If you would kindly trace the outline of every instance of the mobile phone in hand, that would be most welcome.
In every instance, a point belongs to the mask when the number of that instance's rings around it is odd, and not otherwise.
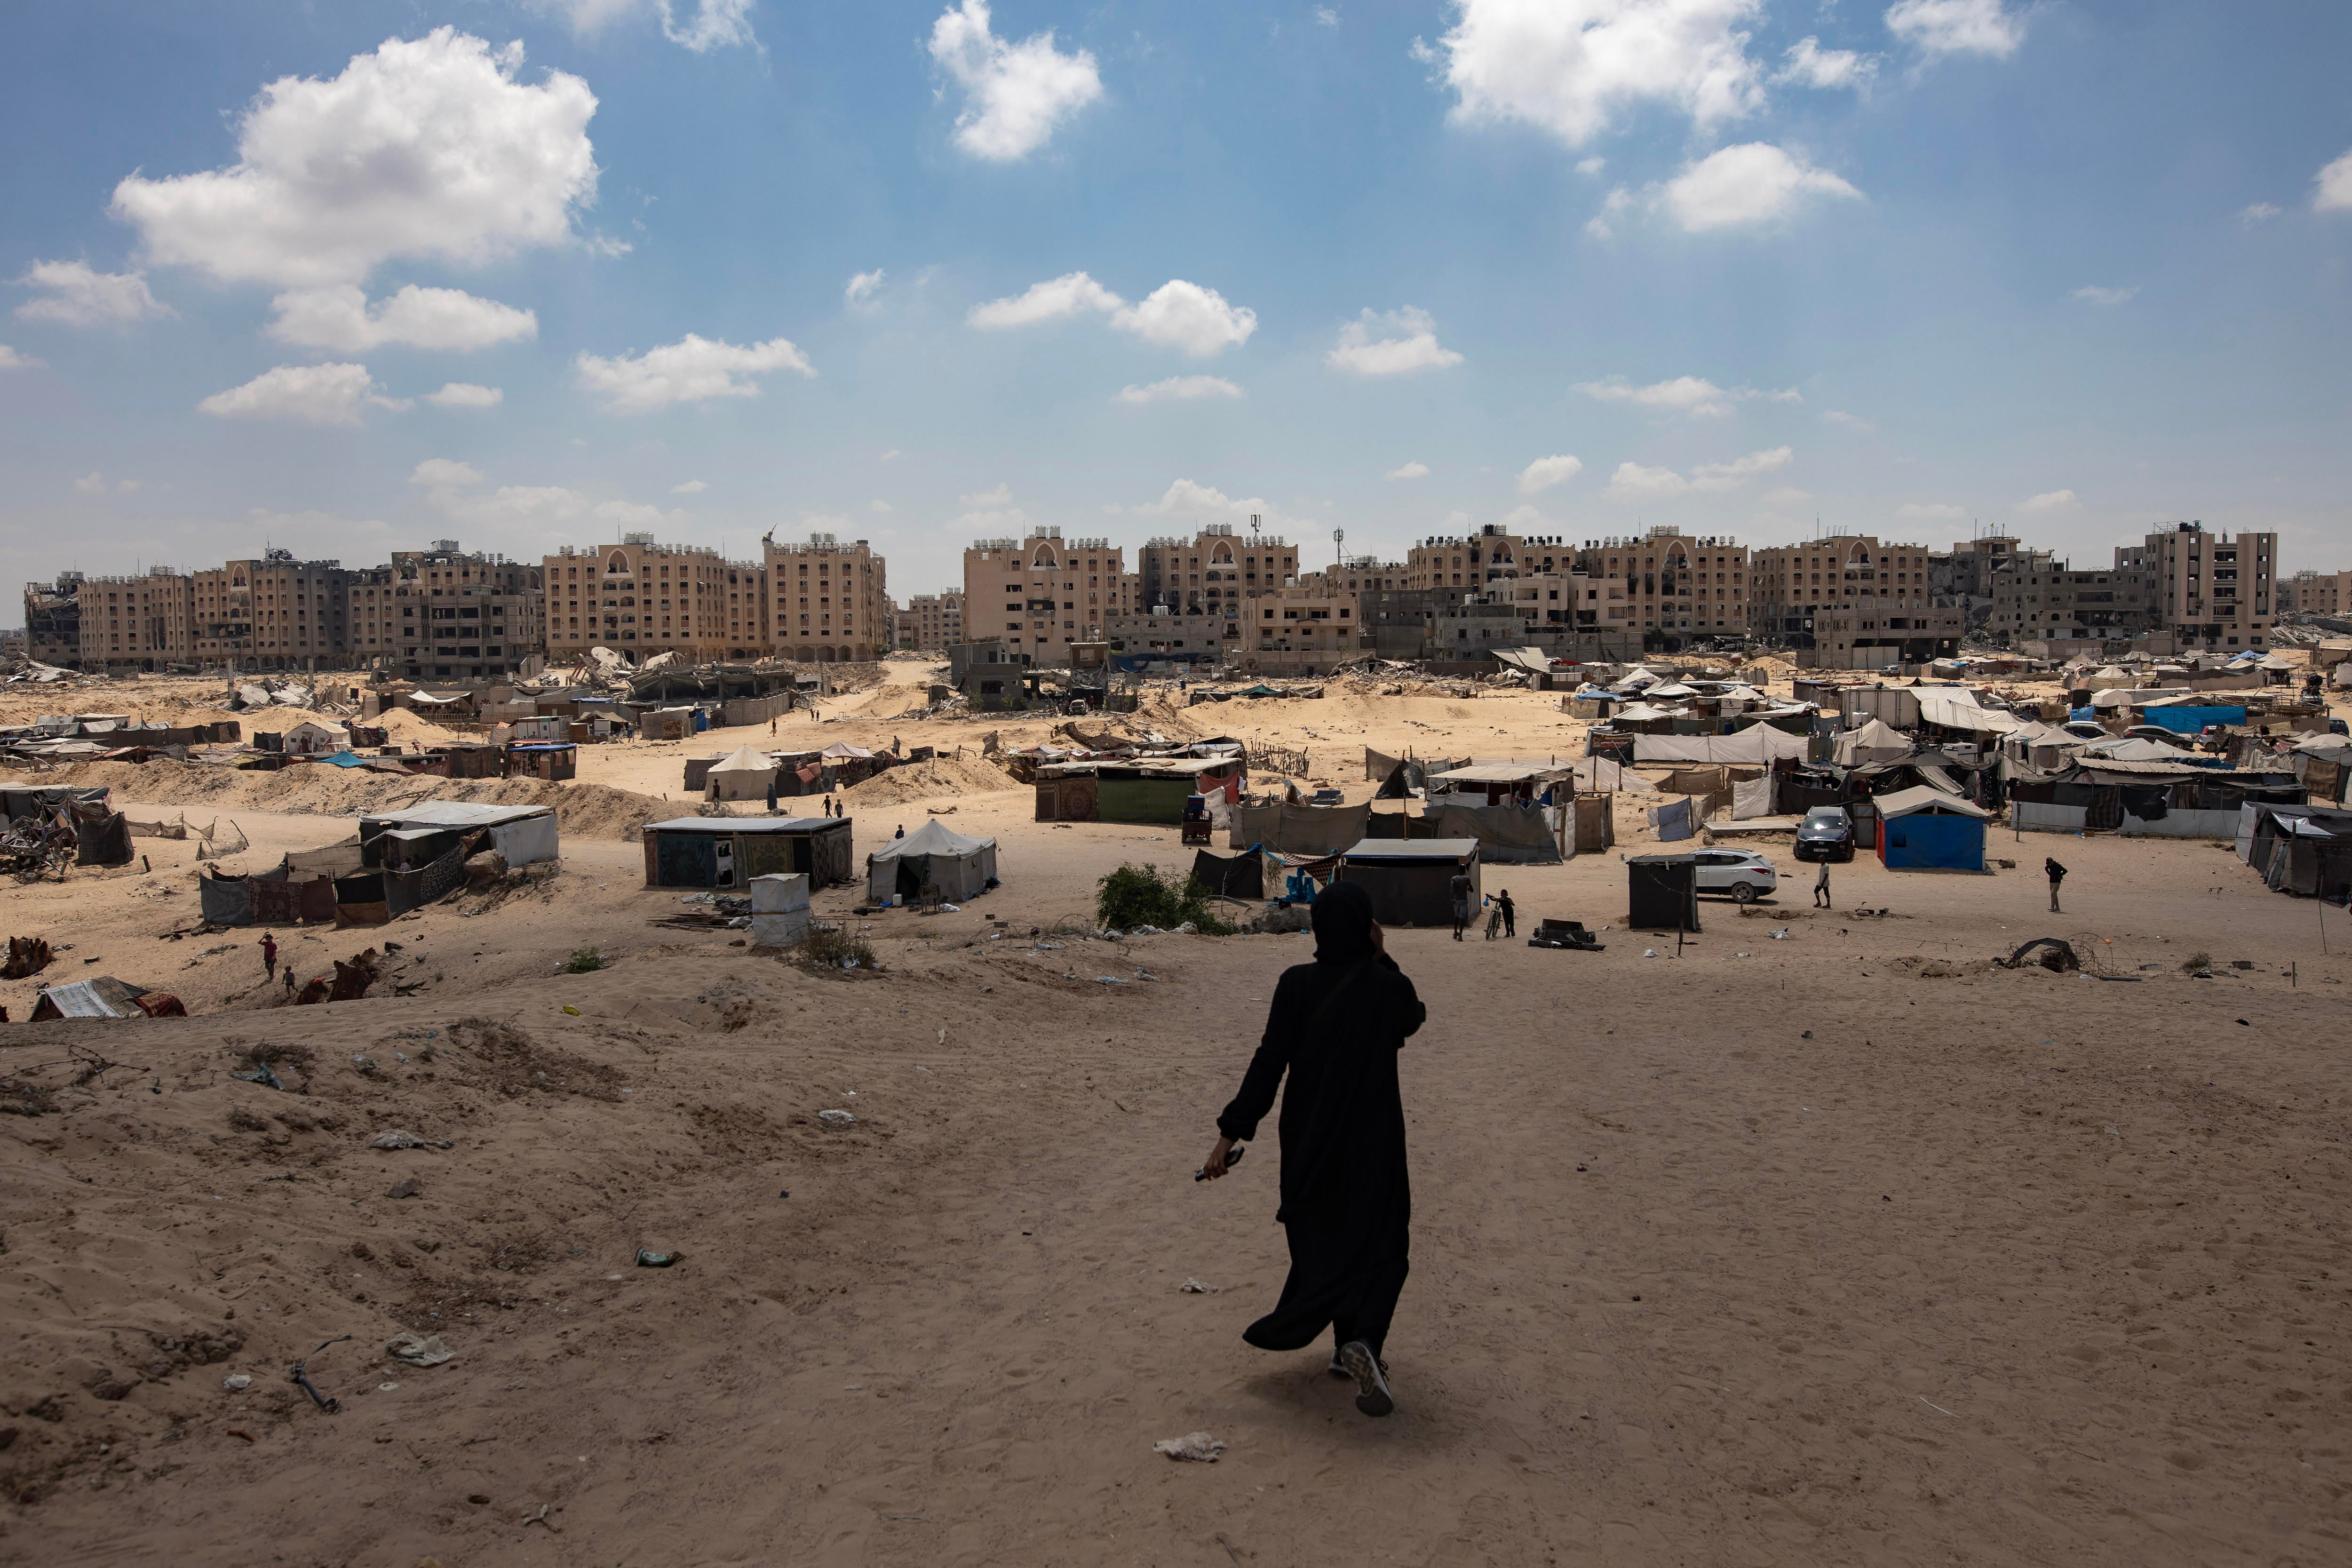
[[[1246,1146],[1237,1145],[1227,1152],[1224,1163],[1228,1171],[1239,1163],[1242,1157],[1246,1152]],[[1194,1179],[1197,1182],[1207,1180],[1205,1166],[1196,1170]]]

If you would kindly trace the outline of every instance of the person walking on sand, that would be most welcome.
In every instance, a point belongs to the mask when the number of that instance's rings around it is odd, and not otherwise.
[[[2050,893],[2050,912],[2060,912],[2060,884],[2067,874],[2067,868],[2052,858],[2045,859],[2045,872],[2048,879]]]
[[[278,949],[272,933],[265,932],[259,945],[265,966],[267,980],[275,981]]]
[[[902,839],[906,837],[903,826],[902,824],[898,826],[894,836],[894,839]]]
[[[1516,936],[1515,906],[1507,888],[1500,891],[1496,901],[1502,920],[1502,934],[1507,938],[1512,938]]]
[[[1278,1127],[1281,1159],[1279,1222],[1285,1226],[1292,1265],[1276,1305],[1244,1331],[1244,1341],[1262,1350],[1305,1349],[1329,1326],[1336,1347],[1329,1372],[1356,1381],[1356,1406],[1368,1416],[1386,1416],[1396,1404],[1381,1352],[1409,1270],[1410,1184],[1397,1058],[1427,1015],[1413,986],[1387,954],[1370,897],[1358,883],[1333,882],[1312,905],[1315,961],[1286,970],[1277,984],[1262,1038],[1236,1095],[1217,1118],[1219,1135],[1201,1170],[1207,1180],[1223,1176],[1234,1144],[1254,1138],[1286,1073]]]
[[[1457,871],[1449,883],[1452,902],[1453,922],[1453,939],[1458,942],[1464,940],[1464,931],[1471,918],[1472,883],[1465,871]]]
[[[1829,862],[1825,859],[1819,862],[1813,890],[1814,907],[1829,909],[1833,907],[1831,902]]]

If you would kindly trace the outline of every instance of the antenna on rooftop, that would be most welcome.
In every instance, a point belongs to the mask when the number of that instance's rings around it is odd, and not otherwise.
[[[1335,550],[1335,570],[1344,565],[1344,528],[1335,528],[1333,534]]]

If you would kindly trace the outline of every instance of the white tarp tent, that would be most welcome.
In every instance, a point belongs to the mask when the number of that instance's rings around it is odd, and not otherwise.
[[[1963,689],[1942,690],[1930,689],[1916,692],[1922,722],[1979,733],[2005,734],[2019,728],[2021,721],[2011,713],[1985,710],[1978,704],[1974,692]]]
[[[889,840],[869,857],[869,897],[878,903],[901,891],[912,896],[927,885],[937,885],[943,899],[957,902],[977,896],[997,876],[995,839],[962,837],[933,818],[905,838]],[[906,879],[914,881],[911,889],[903,886]]]
[[[1751,820],[1773,816],[1774,776],[1769,772],[1750,780],[1735,781],[1732,785],[1733,807],[1731,816],[1734,821]]]
[[[1869,763],[1898,761],[1909,755],[1912,750],[1911,740],[1874,716],[1857,728],[1839,736],[1834,759],[1839,765],[1850,767]]]
[[[778,765],[774,759],[746,744],[710,767],[704,781],[708,798],[714,801],[764,800],[771,784],[777,776]]]
[[[1782,757],[1802,761],[1807,755],[1807,740],[1759,723],[1729,736],[1697,736],[1638,734],[1635,738],[1636,763],[1664,763],[1768,766]]]
[[[1631,772],[1613,760],[1599,757],[1576,759],[1573,767],[1577,788],[1586,792],[1618,791],[1643,794],[1661,794],[1654,783]]]
[[[362,814],[362,833],[371,825],[382,825],[382,831],[392,833],[488,829],[492,847],[512,867],[554,860],[560,856],[559,823],[551,809],[544,806],[505,806],[478,803],[430,801]]]

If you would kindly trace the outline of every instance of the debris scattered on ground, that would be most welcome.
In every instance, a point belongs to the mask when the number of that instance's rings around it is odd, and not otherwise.
[[[1226,1445],[1205,1431],[1196,1431],[1179,1437],[1161,1440],[1154,1444],[1154,1451],[1178,1461],[1214,1463]]]
[[[403,1130],[394,1129],[377,1134],[369,1141],[369,1147],[385,1150],[399,1150],[421,1148],[448,1149],[454,1146],[450,1140],[429,1140]]]
[[[385,1352],[396,1360],[419,1367],[438,1365],[454,1358],[454,1352],[437,1336],[426,1336],[411,1331],[401,1333],[386,1344]]]
[[[832,1125],[847,1125],[855,1122],[856,1119],[850,1111],[837,1109],[827,1109],[817,1111],[819,1120]]]
[[[1213,1294],[1218,1292],[1221,1288],[1208,1284],[1195,1277],[1188,1276],[1179,1287],[1180,1293]]]
[[[422,1194],[422,1184],[413,1176],[402,1180],[387,1189],[386,1197],[393,1199],[415,1198]]]
[[[663,1268],[671,1267],[683,1257],[680,1253],[657,1251],[641,1248],[635,1253],[635,1261],[636,1266],[644,1268]]]

